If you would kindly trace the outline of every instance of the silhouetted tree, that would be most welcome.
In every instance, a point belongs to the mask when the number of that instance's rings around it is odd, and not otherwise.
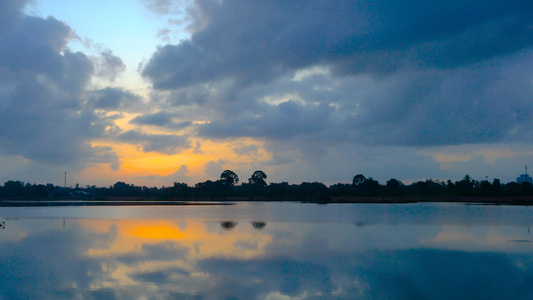
[[[379,194],[380,186],[379,182],[375,180],[371,177],[365,179],[362,183],[357,184],[356,186],[358,190],[362,195],[369,196],[375,196]]]
[[[396,195],[400,193],[400,188],[404,186],[404,184],[400,181],[394,178],[387,181],[386,184],[387,191],[392,195]]]
[[[480,182],[479,187],[479,193],[482,195],[491,195],[493,192],[493,188],[491,183],[486,180],[484,180]]]
[[[493,190],[497,193],[500,193],[502,191],[502,187],[499,179],[495,178],[493,181],[492,186]]]
[[[256,187],[266,187],[267,185],[266,181],[264,180],[268,177],[267,176],[263,171],[259,170],[258,170],[254,172],[248,180],[250,184]]]
[[[528,195],[532,194],[533,190],[533,185],[529,182],[523,182],[521,185],[521,190],[522,194],[527,195]]]
[[[399,180],[393,178],[387,181],[386,184],[387,189],[392,190],[396,190],[400,188],[404,184],[400,181],[397,181]]]
[[[20,181],[14,181],[10,180],[6,182],[5,181],[3,188],[3,190],[4,196],[9,197],[22,197],[24,194],[24,183]]]
[[[470,176],[468,174],[464,176],[463,180],[459,181],[455,183],[456,189],[457,192],[462,195],[470,195],[474,189],[474,184],[475,186],[476,182],[472,180]]]
[[[191,194],[190,193],[191,188],[185,183],[174,182],[174,184],[172,188],[173,192],[173,196],[182,197],[187,197]]]
[[[366,177],[365,176],[361,174],[358,174],[353,177],[352,184],[355,186],[357,186],[363,183],[366,179]]]
[[[239,180],[238,175],[234,172],[230,170],[226,170],[222,172],[220,176],[220,180],[226,185],[229,186],[233,186],[239,182]]]

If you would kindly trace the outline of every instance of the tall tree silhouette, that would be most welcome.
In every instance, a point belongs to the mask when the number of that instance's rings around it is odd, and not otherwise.
[[[226,170],[222,172],[220,176],[220,179],[224,184],[228,186],[232,186],[236,185],[239,181],[239,179],[238,175],[234,172],[230,170]]]
[[[267,186],[265,179],[267,178],[267,176],[263,171],[259,170],[256,170],[248,180],[249,182],[249,184],[251,184],[257,187],[263,187]]]

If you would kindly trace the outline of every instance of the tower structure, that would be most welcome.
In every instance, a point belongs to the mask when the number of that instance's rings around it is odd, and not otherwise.
[[[525,174],[521,174],[517,179],[516,182],[520,184],[525,183],[523,182],[528,182],[533,184],[533,179],[528,175],[527,170],[527,165],[525,165]]]

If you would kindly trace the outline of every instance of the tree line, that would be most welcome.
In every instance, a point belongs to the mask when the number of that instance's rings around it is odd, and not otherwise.
[[[521,196],[533,196],[533,187],[531,183],[527,182],[519,184],[513,181],[503,185],[498,178],[491,182],[484,180],[480,181],[472,179],[469,175],[465,175],[463,179],[455,182],[450,180],[442,181],[429,179],[412,183],[407,185],[396,179],[391,179],[382,184],[370,177],[358,174],[353,177],[351,183],[337,183],[328,187],[321,182],[304,182],[300,184],[290,184],[286,182],[266,184],[267,175],[261,170],[255,171],[246,182],[239,183],[239,176],[231,170],[226,170],[221,173],[220,179],[214,181],[209,180],[190,186],[185,183],[175,182],[171,187],[154,187],[138,186],[120,181],[109,187],[100,187],[92,186],[80,187],[77,183],[75,188],[62,187],[51,184],[33,184],[10,180],[0,187],[0,197],[11,199],[63,199],[67,198],[96,199],[104,199],[112,197],[125,197],[130,198],[170,200],[174,199],[185,200],[213,200],[229,198],[247,200],[310,200],[316,197],[318,191],[327,193],[328,197],[444,197]]]

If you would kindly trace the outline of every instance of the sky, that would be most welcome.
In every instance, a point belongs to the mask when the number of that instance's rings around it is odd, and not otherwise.
[[[460,181],[466,174],[477,180],[512,182],[533,159],[533,2],[520,0],[498,1],[453,0],[442,2],[411,0],[336,1],[188,0],[80,0],[5,0],[0,2],[0,182],[12,180],[63,185],[66,171],[68,184],[108,186],[118,181],[147,186],[169,186],[176,182],[194,183],[219,179],[222,170],[231,169],[245,182],[256,169],[267,173],[267,182],[299,182],[348,183],[359,173],[383,183],[392,178],[408,183],[427,179]]]

